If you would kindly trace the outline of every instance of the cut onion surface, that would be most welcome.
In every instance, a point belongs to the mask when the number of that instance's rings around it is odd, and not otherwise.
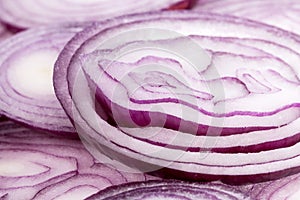
[[[151,11],[167,9],[183,9],[189,7],[190,3],[190,0],[162,0],[158,1],[146,0],[141,1],[135,0],[112,1],[108,0],[62,0],[64,1],[58,0],[47,1],[39,0],[28,0],[25,2],[21,0],[11,0],[13,1],[0,0],[0,19],[13,26],[20,28],[26,28],[48,24],[54,24],[64,22],[73,22],[96,21],[107,19],[118,16],[125,15],[123,14],[139,13],[147,11]]]
[[[300,195],[299,184],[300,179],[299,174],[295,174],[295,175],[290,176],[279,179],[278,180],[261,183],[256,184],[252,184],[240,186],[235,189],[238,189],[248,196],[249,196],[253,199],[260,200],[280,200],[282,199],[295,200],[299,199]]]
[[[184,182],[173,180],[163,180],[161,181],[151,181],[145,182],[129,183],[110,187],[92,196],[87,200],[116,200],[114,199],[131,200],[133,199],[138,200],[158,200],[156,199],[165,200],[163,199],[170,200],[210,200],[214,199],[231,200],[243,199],[244,200],[250,200],[251,198],[247,196],[240,191],[230,186],[218,183],[214,183],[204,184],[198,183]]]
[[[201,11],[206,11],[223,14],[228,14],[255,20],[266,23],[272,25],[300,34],[300,30],[299,26],[300,22],[300,1],[296,0],[286,0],[278,2],[271,0],[254,0],[250,1],[238,0],[225,0],[227,1],[219,0],[197,0],[192,10]]]
[[[196,13],[184,11],[173,11],[129,16],[94,24],[76,35],[66,46],[60,55],[55,65],[54,79],[55,91],[65,110],[75,123],[76,127],[88,148],[94,152],[104,150],[112,157],[118,158],[129,165],[141,168],[146,171],[156,171],[166,177],[199,180],[220,180],[234,184],[264,181],[299,172],[300,161],[299,142],[300,124],[299,61],[300,37],[292,33],[256,22],[230,16],[207,13]]]
[[[109,186],[134,181],[143,181],[152,179],[152,177],[141,173],[132,173],[119,171],[100,162],[95,162],[94,158],[87,152],[82,144],[79,140],[70,139],[38,132],[25,128],[10,121],[0,122],[0,196],[5,196],[5,199],[61,199],[83,199]]]
[[[60,51],[72,36],[83,28],[84,24],[75,24],[71,25],[42,27],[22,32],[2,42],[0,52],[0,67],[1,71],[0,78],[0,109],[3,114],[12,119],[23,123],[32,127],[59,133],[74,133],[75,131],[71,123],[63,110],[54,93],[52,77],[53,73],[54,64]]]

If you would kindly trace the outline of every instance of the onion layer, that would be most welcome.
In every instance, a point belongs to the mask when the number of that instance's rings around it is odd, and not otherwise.
[[[258,0],[254,0],[250,2],[245,1],[241,0],[228,0],[224,1],[220,0],[198,0],[193,8],[193,9],[197,11],[206,11],[223,14],[228,14],[240,17],[244,17],[250,19],[255,20],[266,23],[272,25],[300,34],[300,30],[299,26],[300,20],[300,2],[297,0],[286,0],[279,3],[271,0],[263,0],[265,1]]]
[[[152,178],[141,173],[137,174],[126,172],[121,172],[100,162],[95,162],[93,157],[86,151],[81,142],[77,140],[64,138],[37,132],[27,129],[12,122],[7,121],[0,123],[0,158],[0,196],[6,196],[6,199],[51,199],[55,198],[66,199],[71,196],[74,199],[83,199],[109,186],[134,181],[144,181]]]
[[[300,46],[300,37],[279,29],[250,21],[228,16],[204,13],[178,12],[165,12],[119,18],[92,26],[75,36],[62,52],[56,65],[58,75],[54,75],[56,93],[65,109],[75,122],[77,128],[89,149],[105,151],[111,156],[147,171],[160,170],[166,177],[170,175],[178,178],[208,180],[220,179],[232,183],[243,183],[269,180],[299,171],[299,96],[299,70],[298,65]],[[166,54],[143,50],[119,60],[109,59],[111,55],[122,55],[120,49],[140,40],[163,40],[167,42],[175,36],[168,34],[155,34],[146,30],[161,30],[162,26],[169,32],[176,32],[182,35],[197,35],[196,43],[205,49],[211,59],[210,65],[197,66],[198,74],[205,72],[204,82],[211,90],[192,92],[192,101],[185,101],[177,92],[175,98],[168,95],[165,102],[156,99],[163,87],[169,85],[174,89],[193,87],[202,76],[190,72],[188,66],[181,60]],[[173,125],[168,124],[162,127],[142,125],[133,120],[134,127],[126,122],[120,126],[116,120],[118,115],[128,117],[143,115],[148,117],[152,111],[151,120],[168,116],[179,119]],[[127,96],[123,87],[131,71],[136,73],[136,77],[144,80],[151,71],[155,73],[149,77],[146,89],[141,90],[140,96]],[[195,125],[208,126],[208,134],[198,134],[190,130],[181,131],[180,121]],[[137,70],[143,66],[143,59],[152,64],[161,64],[169,70],[175,70],[173,74],[166,74],[161,68],[147,68],[146,72]],[[209,96],[218,97],[218,87],[208,86],[214,81],[219,81],[221,85],[221,99],[215,101]],[[182,75],[189,84],[185,84],[176,77],[176,73]],[[194,113],[199,111],[195,116],[202,116],[191,120],[189,113]],[[156,105],[162,108],[163,112],[154,111]],[[176,111],[182,111],[188,115],[176,115]],[[68,68],[63,69],[62,63],[69,63]],[[102,65],[106,60],[111,61],[111,65]],[[231,45],[240,47],[237,52]],[[124,79],[117,78],[122,72]],[[116,109],[109,113],[112,105]],[[228,132],[222,136],[223,128]],[[214,106],[212,110],[204,105]],[[199,94],[209,94],[203,98]],[[136,70],[125,71],[131,67]],[[144,121],[148,118],[137,117]],[[140,85],[138,78],[134,82]],[[123,104],[122,100],[127,101],[127,105]],[[131,32],[134,36],[125,34]],[[215,90],[217,93],[207,93]],[[197,104],[197,100],[204,103]],[[138,60],[130,59],[132,56]],[[185,72],[179,73],[181,69]]]
[[[214,199],[230,200],[243,199],[250,199],[250,198],[238,190],[232,187],[223,184],[215,183],[206,184],[185,182],[178,181],[172,180],[165,180],[161,181],[153,181],[133,183],[123,184],[118,186],[110,187],[92,196],[87,200],[98,200],[111,199],[109,200],[120,199],[126,200],[133,199],[139,200],[141,199],[145,200],[158,199],[167,199],[190,200],[198,200],[203,199],[207,200]]]
[[[218,179],[235,184],[240,183],[262,181],[276,178],[299,171],[299,136],[300,130],[299,91],[299,61],[300,38],[296,35],[276,28],[251,21],[224,15],[186,12],[182,11],[144,14],[119,18],[91,26],[75,36],[61,53],[57,62],[54,77],[55,91],[64,108],[74,121],[77,129],[89,148],[95,151],[100,150],[131,165],[148,171],[157,170],[178,178],[204,180],[214,180]],[[190,40],[200,48],[196,48],[200,60],[194,69],[179,56],[175,56],[179,46],[185,44],[186,40]],[[151,49],[152,46],[174,50],[172,55]],[[183,46],[182,57],[190,55],[189,46]],[[209,63],[200,61],[206,60],[209,56]],[[137,93],[133,92],[135,88],[139,89]],[[159,121],[166,122],[160,126]]]
[[[106,0],[79,0],[75,1],[65,0],[54,0],[50,2],[41,0],[28,0],[25,2],[21,0],[11,0],[13,1],[0,0],[0,17],[3,21],[19,28],[26,28],[48,24],[54,24],[58,22],[74,22],[97,21],[103,20],[118,16],[125,15],[123,14],[139,13],[147,11],[153,11],[157,10],[186,8],[190,5],[190,0],[162,0],[158,1],[146,0],[141,1],[133,0],[114,1]]]
[[[270,181],[256,184],[251,184],[239,186],[235,189],[237,189],[241,191],[248,196],[249,196],[253,199],[260,200],[274,200],[285,199],[294,200],[299,199],[300,193],[299,187],[299,183],[300,179],[299,174],[289,176],[274,181]]]
[[[72,36],[83,28],[84,24],[76,24],[72,25],[43,27],[34,29],[20,33],[8,39],[1,44],[1,50],[0,67],[1,71],[0,78],[0,109],[7,117],[33,127],[49,131],[61,133],[74,133],[74,129],[68,118],[56,98],[54,93],[52,77],[53,71],[53,66],[58,54]]]

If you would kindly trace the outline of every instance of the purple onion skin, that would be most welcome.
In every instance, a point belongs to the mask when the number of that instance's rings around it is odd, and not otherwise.
[[[2,115],[26,126],[34,129],[72,137],[78,137],[74,128],[54,94],[38,95],[34,96],[27,93],[28,88],[25,87],[24,91],[16,88],[14,80],[8,80],[8,73],[12,73],[11,67],[17,68],[16,64],[10,64],[16,61],[27,58],[21,54],[29,55],[36,52],[39,47],[41,52],[49,50],[50,49],[58,54],[70,38],[90,23],[69,24],[41,27],[19,33],[2,42],[2,57],[0,62],[1,69],[3,72],[0,79],[1,83],[0,91],[2,99],[0,99]],[[52,57],[50,53],[51,59],[56,59]],[[49,81],[52,81],[50,75]],[[16,69],[13,73],[17,73]],[[49,67],[55,67],[50,65]]]

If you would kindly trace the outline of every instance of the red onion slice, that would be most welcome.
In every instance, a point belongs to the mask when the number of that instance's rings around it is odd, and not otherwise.
[[[53,68],[54,63],[60,51],[72,36],[83,28],[83,24],[72,25],[45,27],[34,29],[20,33],[2,43],[0,53],[1,53],[0,64],[1,71],[0,78],[0,108],[4,115],[12,119],[23,123],[33,127],[49,131],[61,133],[74,133],[74,129],[68,118],[56,98],[54,92],[52,80]]]
[[[250,19],[255,20],[269,24],[275,26],[300,34],[300,30],[299,26],[300,20],[300,2],[297,0],[286,0],[279,3],[271,0],[263,0],[265,1],[258,0],[254,0],[250,2],[245,1],[241,0],[228,0],[224,1],[220,0],[197,0],[195,5],[194,5],[193,9],[197,11],[206,11],[223,14],[228,14],[240,17],[244,17]]]
[[[122,199],[126,200],[133,199],[143,199],[147,200],[156,199],[162,199],[195,200],[204,199],[208,200],[213,199],[231,200],[244,199],[252,199],[233,187],[217,183],[204,184],[198,183],[184,182],[173,180],[164,180],[162,181],[150,181],[146,182],[130,183],[112,187],[110,187],[92,196],[87,200],[100,200],[109,199],[113,200],[118,199]]]
[[[73,55],[77,50],[86,40],[95,35],[100,31],[110,27],[114,25],[119,25],[126,22],[136,21],[146,19],[148,18],[148,13],[146,14],[142,14],[138,15],[136,14],[126,18],[122,16],[117,18],[101,22],[97,22],[77,34],[70,40],[66,46],[61,52],[55,64],[54,72],[53,77],[54,82],[53,82],[55,93],[66,112],[69,116],[73,116],[73,110],[72,103],[72,99],[68,93],[69,89],[67,78],[67,74],[68,72],[76,74],[78,69],[74,70],[67,67],[71,62]],[[160,15],[157,15],[156,18],[160,18]],[[71,82],[70,86],[74,85]],[[79,51],[78,54],[82,54]]]
[[[139,13],[147,11],[151,11],[167,9],[173,9],[186,8],[190,5],[190,0],[163,0],[157,1],[145,0],[141,1],[131,0],[120,1],[98,0],[92,0],[86,1],[82,0],[72,1],[68,0],[60,1],[56,0],[49,2],[38,0],[29,0],[25,2],[17,0],[10,1],[0,0],[0,17],[3,21],[19,28],[26,28],[48,24],[54,24],[58,22],[73,22],[96,21],[103,20],[118,16],[125,15],[123,14]]]
[[[297,52],[300,47],[300,38],[292,33],[251,21],[228,16],[204,13],[178,12],[167,12],[144,15],[136,15],[125,18],[120,18],[90,27],[75,36],[67,45],[60,56],[55,67],[59,69],[54,76],[56,93],[65,109],[74,121],[89,149],[95,151],[99,150],[106,151],[110,156],[121,160],[132,166],[141,167],[145,170],[157,170],[166,167],[160,171],[166,176],[172,175],[178,178],[208,180],[220,179],[232,183],[240,183],[269,180],[299,171],[299,120],[299,95],[298,91],[299,77],[299,68],[297,68],[300,58]],[[276,103],[276,107],[259,102],[251,101],[245,101],[241,97],[233,100],[240,101],[241,108],[249,109],[243,125],[237,126],[236,122],[240,119],[240,115],[225,116],[235,118],[229,128],[251,127],[254,122],[260,126],[247,131],[242,131],[238,134],[218,136],[222,127],[219,123],[216,129],[210,129],[212,135],[193,135],[183,132],[160,127],[146,127],[142,128],[120,127],[108,120],[115,115],[105,115],[105,106],[96,107],[94,88],[102,89],[117,86],[107,82],[103,85],[97,85],[96,77],[92,80],[93,72],[99,71],[99,65],[87,65],[86,59],[94,55],[101,64],[104,53],[139,40],[153,40],[172,39],[169,34],[148,35],[143,31],[133,37],[118,37],[122,33],[147,28],[160,29],[165,27],[169,32],[176,31],[184,35],[198,35],[197,37],[206,37],[226,43],[226,41],[240,46],[237,53],[233,48],[229,48],[228,53],[225,44],[221,53],[215,52],[212,62],[217,62],[220,56],[232,65],[240,73],[229,73],[230,77],[252,86],[250,91],[261,99]],[[248,64],[249,60],[253,69],[249,71],[245,70],[246,76],[240,76],[241,71],[236,64]],[[272,96],[285,91],[291,98],[274,100]],[[246,74],[252,72],[255,78],[261,69],[267,69],[256,81]],[[257,64],[269,64],[266,68],[259,69]],[[170,58],[159,55],[152,55],[166,60]],[[251,106],[262,105],[251,112]],[[132,63],[130,59],[125,59],[125,65]],[[230,106],[233,101],[228,101],[228,109],[235,109]],[[280,80],[285,84],[278,85],[276,80]],[[63,68],[63,64],[69,63],[68,68]],[[121,63],[115,62],[116,66],[121,67]],[[248,103],[247,108],[242,102]],[[263,81],[267,76],[269,81]],[[207,124],[210,128],[214,124]],[[266,125],[267,129],[260,129]],[[262,82],[264,86],[258,85]],[[221,62],[215,65],[220,66]]]
[[[297,86],[298,78],[288,64],[263,52],[253,58],[252,52],[249,56],[247,51],[230,53],[218,50],[206,49],[212,52],[210,65],[193,74],[194,69],[182,60],[175,60],[171,57],[165,59],[155,50],[148,50],[152,48],[162,49],[165,47],[174,49],[178,46],[189,43],[185,38],[180,39],[154,42],[145,42],[126,45],[111,52],[107,55],[103,52],[98,52],[83,59],[85,71],[90,79],[99,86],[107,84],[111,87],[99,87],[100,92],[99,97],[101,101],[105,101],[111,114],[118,125],[131,127],[142,126],[163,126],[163,122],[168,128],[179,127],[180,131],[187,132],[195,130],[201,134],[206,134],[209,124],[217,118],[223,117],[222,126],[224,134],[256,130],[285,125],[298,117],[298,113],[292,114],[288,111],[293,103],[297,101],[297,95],[284,103],[279,101],[271,105],[266,101],[262,101],[262,95],[271,97],[280,96],[284,93],[291,93]],[[290,118],[277,120],[282,113],[290,113]],[[201,39],[193,38],[193,42],[197,42],[198,46],[204,46]],[[140,52],[136,56],[126,52],[132,51],[136,49]],[[124,55],[121,61],[114,61],[116,55]],[[249,120],[251,115],[259,116],[261,120]],[[219,85],[225,89],[224,94],[216,90]],[[236,61],[230,68],[225,65],[232,60]],[[282,79],[287,83],[279,85],[277,79]],[[249,101],[259,102],[249,108]],[[262,66],[260,70],[253,69],[258,64]],[[183,119],[181,115],[187,112],[190,113]],[[280,76],[275,75],[272,71],[280,72]],[[212,74],[215,69],[220,73]],[[198,57],[203,53],[198,52]],[[154,107],[160,104],[164,106]]]
[[[82,199],[91,195],[109,186],[124,183],[130,181],[144,181],[152,178],[143,174],[132,174],[128,172],[120,172],[102,163],[94,162],[94,158],[86,151],[80,141],[46,134],[32,131],[9,121],[0,123],[0,167],[0,196],[7,195],[7,199],[40,199],[65,198],[72,196],[75,200],[75,197]]]

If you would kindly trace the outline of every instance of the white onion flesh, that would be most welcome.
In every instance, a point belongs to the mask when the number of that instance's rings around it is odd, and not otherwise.
[[[68,68],[58,70],[65,75],[58,78],[54,75],[56,92],[65,109],[72,117],[81,131],[81,137],[88,141],[89,147],[103,145],[114,150],[108,154],[117,157],[121,154],[131,160],[127,163],[138,166],[140,161],[152,164],[142,170],[158,170],[159,166],[169,168],[160,170],[168,175],[184,178],[212,180],[217,179],[234,183],[262,181],[280,177],[281,173],[290,174],[297,172],[299,167],[298,137],[299,133],[299,68],[296,67],[300,61],[300,57],[297,51],[300,47],[300,37],[285,31],[258,23],[228,16],[205,13],[177,12],[168,12],[128,17],[106,22],[87,29],[73,38],[59,57],[70,64]],[[121,48],[128,44],[145,40],[166,40],[174,38],[167,34],[148,34],[142,31],[162,28],[184,35],[196,35],[204,40],[220,41],[235,44],[241,48],[235,51],[230,47],[227,53],[226,44],[221,50],[206,43],[202,46],[209,50],[214,49],[212,61],[219,70],[225,69],[224,63],[229,63],[230,69],[219,73],[226,78],[233,78],[251,86],[249,90],[250,94],[226,102],[225,112],[239,110],[246,111],[244,115],[236,114],[225,116],[219,124],[216,116],[211,125],[216,125],[216,129],[212,128],[209,135],[189,135],[188,131],[181,131],[177,129],[147,127],[132,129],[131,124],[127,127],[113,126],[104,120],[120,115],[120,119],[130,119],[128,112],[132,107],[126,105],[125,109],[108,116],[103,117],[103,110],[96,113],[93,91],[97,87],[105,92],[103,96],[107,95],[108,106],[113,99],[108,95],[114,87],[122,84],[115,80],[107,78],[103,83],[96,76],[102,76],[100,69],[103,56],[103,51],[109,52]],[[253,73],[254,78],[261,72],[262,76],[259,80],[266,84],[263,88],[250,78],[245,79],[239,73]],[[112,68],[113,74],[121,71],[116,67],[122,67],[122,63],[115,62]],[[95,55],[94,63],[90,65],[85,62],[90,55]],[[166,110],[172,112],[179,109],[168,104]],[[217,131],[224,128],[230,136],[222,135]],[[208,114],[199,118],[207,121],[205,125],[209,125]],[[249,64],[249,68],[242,71],[238,66]],[[145,103],[140,111],[150,111]],[[116,92],[117,97],[123,97],[127,93]],[[129,67],[135,59],[126,61]],[[130,31],[135,32],[134,37],[130,37]],[[61,66],[59,58],[56,67]],[[232,134],[230,129],[238,128]],[[229,97],[239,93],[229,93]],[[68,79],[68,92],[65,84]],[[132,23],[124,24],[124,20]],[[277,84],[279,79],[283,84]],[[224,90],[231,91],[230,87]],[[86,77],[90,82],[86,83]],[[264,89],[269,87],[268,92]],[[279,98],[283,96],[290,98]],[[161,104],[163,109],[165,104]]]
[[[189,6],[190,2],[189,0],[162,0],[158,1],[144,0],[143,1],[131,0],[114,1],[106,0],[95,0],[89,1],[79,0],[75,1],[65,0],[54,0],[50,1],[36,0],[27,0],[26,2],[21,0],[10,0],[12,1],[0,0],[0,19],[18,28],[28,28],[43,25],[61,23],[96,21],[104,20],[118,16],[135,13],[140,13],[148,11],[154,11],[166,9],[174,7],[177,8],[185,8]]]
[[[278,27],[282,28],[286,30],[300,34],[300,30],[299,26],[300,20],[300,2],[297,0],[286,0],[278,2],[271,0],[254,0],[250,1],[238,0],[228,0],[224,1],[220,0],[197,0],[196,5],[192,8],[196,11],[207,11],[216,13],[233,15],[239,17],[247,18],[253,20],[262,22]]]
[[[0,62],[0,67],[1,71],[0,78],[0,109],[3,114],[12,119],[37,129],[40,129],[61,134],[74,135],[75,131],[69,119],[63,110],[54,93],[53,80],[52,80],[54,65],[60,51],[72,36],[84,28],[85,24],[71,24],[73,25],[56,26],[42,27],[22,32],[2,42],[0,51],[1,55]]]

